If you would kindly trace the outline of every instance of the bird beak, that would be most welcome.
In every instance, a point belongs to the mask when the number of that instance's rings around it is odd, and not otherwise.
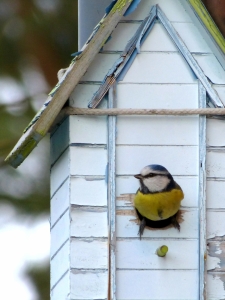
[[[133,176],[138,179],[142,179],[143,178],[141,174],[137,174]]]

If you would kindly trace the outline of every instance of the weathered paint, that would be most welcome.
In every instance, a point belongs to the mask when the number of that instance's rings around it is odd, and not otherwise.
[[[108,119],[108,179],[108,217],[109,235],[108,239],[109,247],[109,260],[108,264],[109,280],[109,290],[108,292],[110,300],[116,300],[116,252],[115,254],[116,248],[116,126],[117,116],[109,116]],[[108,98],[108,104],[109,108],[114,108],[116,101],[116,89],[115,85],[110,88]]]
[[[59,81],[60,86],[53,95],[48,97],[47,101],[48,105],[44,109],[42,108],[40,112],[40,117],[31,121],[32,125],[29,130],[25,132],[26,136],[26,140],[23,135],[19,140],[14,148],[8,156],[7,155],[6,161],[16,168],[29,154],[38,143],[46,134],[52,125],[54,121],[75,87],[87,70],[102,46],[102,42],[109,36],[121,18],[120,11],[122,15],[130,5],[131,1],[118,0],[116,4],[116,9],[108,14],[105,18],[99,29],[90,42],[89,40],[79,56],[75,58],[76,62],[73,61],[67,69],[65,73]],[[38,133],[38,139],[36,142],[35,138]],[[119,11],[119,13],[115,12]]]
[[[187,299],[198,300],[199,278],[199,216],[204,216],[199,211],[198,193],[199,183],[199,132],[199,117],[148,117],[118,116],[116,148],[116,206],[116,270],[117,299]],[[70,135],[67,150],[60,154],[53,163],[52,172],[53,202],[60,207],[53,209],[52,230],[55,246],[52,257],[52,264],[62,257],[68,243],[71,243],[69,260],[70,270],[66,272],[66,263],[59,267],[52,288],[52,298],[57,300],[56,291],[63,298],[82,299],[106,299],[108,286],[108,252],[107,187],[105,169],[109,147],[107,147],[107,117],[70,116],[69,127]],[[142,241],[137,238],[138,221],[132,205],[132,197],[138,187],[138,181],[133,177],[144,165],[153,162],[164,164],[171,172],[184,191],[185,197],[181,209],[181,229],[180,233],[172,227],[154,230],[146,228]],[[210,267],[207,281],[208,299],[224,299],[223,255],[224,217],[223,200],[224,196],[222,175],[224,171],[223,165],[219,168],[220,160],[224,160],[221,150],[223,145],[221,134],[220,121],[210,123],[211,118],[208,123],[211,127],[208,136],[208,175],[215,175],[207,178],[207,201],[208,208],[207,225],[209,254],[208,258]],[[198,80],[179,82],[160,82],[160,71],[158,81],[148,82],[130,82],[120,81],[117,86],[117,107],[140,108],[193,108],[198,107]],[[99,77],[92,76],[90,81],[84,81],[76,88],[70,101],[73,106],[85,107],[100,84]],[[187,23],[186,12],[176,15],[178,0],[158,1],[175,17]],[[155,64],[150,58],[148,66],[143,59],[133,80],[141,76],[140,71],[149,66],[149,74]],[[60,237],[61,247],[55,237],[61,230],[61,226],[68,226],[69,239]],[[170,248],[165,258],[160,258],[155,253],[156,249],[164,244]],[[166,62],[161,70],[163,76],[171,53],[165,49],[161,50]],[[149,0],[141,3],[139,11],[155,1]],[[67,184],[70,202],[67,209],[64,202],[68,201],[68,195],[63,196]],[[106,57],[117,53],[111,53],[109,47],[109,53],[103,53]],[[155,54],[150,50],[146,50],[144,54]],[[106,108],[106,99],[100,104]],[[183,61],[182,69],[189,66]],[[160,118],[163,126],[160,133]],[[176,129],[173,123],[181,127]],[[202,196],[201,210],[204,204]],[[65,221],[69,214],[69,223]],[[146,9],[142,12],[145,18]],[[92,70],[94,75],[96,65]],[[213,197],[217,192],[218,198]],[[172,53],[179,54],[178,50]],[[62,287],[63,293],[58,290]],[[161,52],[159,47],[156,51]]]
[[[207,299],[206,276],[207,275],[206,268],[206,259],[207,255],[206,242],[206,116],[200,116],[199,119],[199,160],[199,215],[199,272],[199,300],[203,300]],[[199,83],[199,108],[206,108],[206,90],[200,81]]]
[[[125,5],[128,3],[132,2],[132,0],[120,0],[122,1],[117,1],[113,7],[111,11],[113,13],[117,12],[118,10],[122,15],[122,11]]]

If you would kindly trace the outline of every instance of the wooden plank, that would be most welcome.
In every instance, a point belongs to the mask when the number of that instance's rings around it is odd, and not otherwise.
[[[88,104],[92,98],[93,94],[96,93],[99,88],[100,84],[94,83],[84,83],[82,84],[78,84],[74,89],[70,96],[69,101],[69,105],[72,107],[86,108]],[[105,101],[101,101],[101,106],[104,102],[106,108],[107,106]]]
[[[223,148],[222,149],[218,149],[216,152],[216,149],[208,149],[207,152],[207,176],[210,177],[220,178],[219,177],[225,178],[225,159],[224,161],[225,156]]]
[[[149,0],[147,1],[142,1],[142,2],[133,13],[127,16],[122,18],[122,20],[142,20],[146,17],[146,13],[149,12],[152,6],[158,4],[163,10],[168,17],[170,21],[175,22],[191,22],[190,16],[188,14],[184,9],[181,4],[179,0]]]
[[[109,235],[108,239],[109,247],[108,270],[109,274],[109,288],[108,292],[110,300],[116,300],[116,252],[115,254],[116,248],[116,136],[117,116],[109,116],[108,119],[108,225]],[[116,101],[116,85],[114,85],[109,89],[108,102],[108,108],[114,108]]]
[[[192,55],[186,46],[183,41],[177,33],[172,25],[166,16],[160,8],[161,7],[157,7],[157,13],[158,17],[162,23],[165,27],[169,34],[180,51],[184,58],[187,62],[197,78],[201,81],[202,84],[205,88],[208,94],[211,99],[212,104],[216,107],[223,107],[223,105],[219,98],[217,94],[212,88],[206,76]]]
[[[99,25],[99,28],[91,40],[85,46],[82,53],[79,56],[75,63],[71,63],[71,64],[60,81],[60,87],[54,95],[46,100],[51,100],[45,108],[41,116],[20,139],[6,159],[6,161],[16,168],[25,159],[38,143],[46,134],[65,103],[69,97],[73,90],[87,70],[104,43],[110,35],[120,19],[131,3],[129,0],[118,0],[107,16],[103,19]]]
[[[79,209],[77,208],[72,208],[71,211],[71,229],[70,236],[73,237],[97,237],[106,238],[108,237],[107,218],[107,214],[106,207],[104,210],[100,209],[99,210],[95,210],[92,208],[86,207],[84,207]]]
[[[151,164],[158,164],[162,165],[168,169],[171,174],[176,175],[198,175],[198,168],[196,164],[193,164],[193,162],[198,160],[198,150],[196,146],[135,146],[131,147],[127,145],[128,146],[117,146],[117,175],[131,175],[136,174],[145,166]],[[181,164],[174,164],[174,158],[179,159],[185,158]],[[126,164],[123,163],[126,162]]]
[[[217,272],[219,273],[210,272],[207,277],[208,289],[208,299],[213,300],[220,299],[224,299],[225,297],[224,283],[225,279],[225,275],[222,273]]]
[[[117,27],[116,27],[112,33],[111,37],[112,37],[103,47],[103,51],[124,51],[125,47],[126,47],[127,43],[130,39],[135,33],[140,25],[141,24],[134,24],[118,23]]]
[[[51,282],[51,288],[56,285],[59,280],[63,277],[68,270],[69,273],[70,265],[70,244],[69,239],[63,246],[60,250],[54,257],[51,261],[51,274],[50,278]]]
[[[207,146],[216,146],[221,147],[225,145],[225,138],[223,134],[220,133],[225,131],[225,120],[213,119],[208,118],[207,121]]]
[[[224,210],[220,210],[214,211],[208,210],[207,213],[207,238],[210,239],[217,237],[218,238],[224,237],[225,233],[225,212]]]
[[[174,44],[172,40],[169,36],[164,27],[161,23],[156,23],[153,28],[151,32],[146,39],[141,47],[141,51],[144,52],[152,51],[163,52],[178,52],[178,50],[176,46]]]
[[[212,51],[206,42],[196,26],[192,23],[172,23],[173,26],[186,45],[190,52],[197,53],[212,53]]]
[[[78,272],[74,271],[71,272],[71,286],[70,297],[72,300],[93,299],[106,299],[107,297],[107,280],[108,272],[106,271],[96,271],[90,272],[84,270],[82,273],[82,271]]]
[[[206,116],[200,116],[199,119],[199,300],[207,300],[206,277],[206,259],[207,255],[206,234]],[[206,108],[206,90],[199,80],[199,108]]]
[[[197,300],[197,294],[198,274],[197,270],[159,270],[151,271],[141,270],[137,271],[119,270],[117,273],[119,286],[117,294],[117,299],[147,299],[145,300],[152,299],[163,300],[167,299],[180,300]]]
[[[217,84],[225,84],[225,71],[217,59],[214,54],[200,55],[202,54],[194,54],[193,56],[206,76],[209,78],[212,83]]]
[[[207,245],[208,247],[207,267],[207,271],[208,270],[212,272],[225,272],[225,264],[224,260],[225,254],[225,242],[223,241],[208,241]]]
[[[68,209],[69,205],[69,189],[70,183],[68,178],[62,185],[58,191],[55,194],[51,200],[50,204],[51,208],[50,213],[51,227],[55,224],[58,219],[62,216],[66,209]]]
[[[72,239],[71,244],[71,251],[72,255],[71,256],[70,267],[76,269],[107,269],[108,265],[108,244],[107,240],[93,240],[89,239],[85,240]]]
[[[224,85],[213,85],[213,87],[216,91],[220,98],[224,105],[225,103],[225,90]]]
[[[70,143],[80,143],[101,144],[106,144],[107,142],[107,129],[106,116],[71,116],[70,119]]]
[[[137,55],[129,70],[126,74],[123,80],[124,83],[185,83],[196,83],[196,78],[194,74],[183,58],[180,53],[161,53],[141,53]]]
[[[60,187],[68,177],[69,175],[69,150],[67,149],[63,154],[63,155],[59,157],[59,158],[51,169],[51,176],[50,180],[51,192],[51,198],[59,187],[60,189]]]
[[[53,164],[65,150],[68,146],[69,142],[69,118],[67,118],[64,121],[58,128],[51,137],[50,140],[51,145],[50,150],[50,163]]]
[[[84,147],[80,146],[80,147],[76,146],[74,147],[70,147],[70,174],[73,175],[100,175],[104,176],[106,171],[107,159],[107,151],[105,147],[106,146],[98,147],[92,147],[88,145],[84,145]]]
[[[155,145],[197,145],[198,143],[199,130],[198,117],[196,116],[191,117],[158,116],[118,116],[117,127],[117,144],[129,144],[144,145],[148,144]],[[140,134],[145,133],[147,134]]]
[[[87,71],[81,79],[83,81],[96,81],[101,82],[104,78],[107,73],[114,63],[119,57],[121,55],[117,54],[110,54],[98,53],[95,57],[94,61],[92,63],[89,67]]]
[[[134,195],[139,187],[139,183],[137,179],[132,176],[117,176],[116,180],[116,184],[117,206],[127,207],[132,205],[129,199],[129,196],[133,194]],[[184,198],[181,203],[182,208],[183,207],[198,207],[198,177],[196,176],[191,177],[185,176],[173,176],[175,181],[181,186],[184,193]]]
[[[212,52],[202,37],[195,25],[191,23],[178,23],[174,22],[176,23],[171,23],[177,32],[182,38],[182,39],[186,45],[190,52],[198,53],[210,53]],[[163,25],[159,23],[156,23],[153,28],[151,34],[149,35],[141,48],[141,51],[168,51],[177,52],[178,50],[171,38],[166,31]]]
[[[182,213],[183,217],[182,217],[184,221],[180,224],[181,228],[180,232],[176,229],[172,227],[164,229],[145,229],[142,239],[149,238],[164,238],[175,238],[179,239],[188,238],[194,239],[198,238],[198,214],[197,210],[191,210],[185,209]],[[134,209],[128,209],[124,210],[120,209],[122,210],[117,210],[117,217],[116,221],[117,227],[117,238],[134,238],[139,239],[138,232],[139,227]]]
[[[198,258],[196,254],[198,251],[198,240],[186,240],[182,241],[176,240],[164,240],[159,238],[156,240],[140,240],[142,241],[136,239],[120,240],[117,241],[117,269],[132,269],[130,270],[138,269],[142,270],[146,269],[153,270],[162,270],[194,269],[198,270]],[[164,260],[160,258],[156,255],[156,249],[163,245],[168,245],[169,250]]]
[[[63,277],[51,291],[51,300],[66,299],[70,292],[70,274],[68,271]]]
[[[70,191],[70,202],[73,206],[73,204],[77,205],[98,206],[106,206],[107,204],[107,186],[105,180],[105,178],[99,178],[87,177],[83,178],[73,177],[69,180],[71,180]]]
[[[198,108],[198,91],[197,82],[194,84],[134,84],[123,84],[123,82],[119,82],[117,86],[117,108],[141,108],[145,109],[178,108]],[[164,99],[166,94],[166,100]]]
[[[51,242],[50,257],[52,258],[66,242],[69,238],[70,219],[70,215],[69,211],[66,211],[63,216],[62,216],[51,230]]]
[[[225,209],[225,192],[224,194],[225,179],[218,179],[216,180],[212,179],[208,179],[207,182],[207,208],[216,209]]]

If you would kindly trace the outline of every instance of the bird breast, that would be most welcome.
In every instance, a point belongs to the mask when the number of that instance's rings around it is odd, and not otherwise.
[[[135,194],[134,205],[141,215],[151,220],[156,221],[164,219],[166,219],[172,216],[178,211],[180,207],[180,203],[184,196],[184,195],[181,189],[173,189],[167,192],[161,192],[150,194],[144,194],[140,192],[140,190],[139,189],[136,195]]]

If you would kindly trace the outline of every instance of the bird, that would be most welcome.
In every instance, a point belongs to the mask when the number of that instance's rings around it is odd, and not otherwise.
[[[180,232],[180,226],[177,220],[177,216],[180,206],[181,201],[184,197],[184,194],[180,186],[174,181],[173,177],[166,168],[161,165],[156,164],[152,164],[144,167],[139,174],[133,176],[138,179],[140,184],[140,188],[137,191],[134,198],[134,206],[140,221],[139,229],[138,233],[141,239],[146,225],[153,228],[162,228],[167,226],[171,224]]]

